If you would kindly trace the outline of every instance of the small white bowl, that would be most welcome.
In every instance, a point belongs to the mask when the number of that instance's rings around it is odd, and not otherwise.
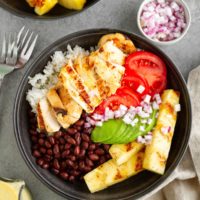
[[[190,11],[187,5],[184,1],[185,0],[173,0],[175,1],[180,5],[182,5],[184,9],[186,21],[186,26],[180,37],[177,38],[173,40],[167,41],[161,41],[155,40],[148,36],[143,30],[141,26],[140,20],[141,14],[143,10],[144,5],[151,1],[152,0],[144,0],[140,6],[140,7],[137,14],[137,24],[140,31],[147,39],[156,44],[161,45],[167,45],[174,44],[181,40],[186,34],[187,33],[191,23],[191,16]]]

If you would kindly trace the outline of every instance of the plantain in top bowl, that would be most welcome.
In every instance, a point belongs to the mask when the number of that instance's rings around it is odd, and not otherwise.
[[[82,10],[86,2],[86,0],[58,0],[59,4],[64,7],[68,9],[78,10]]]
[[[49,12],[50,10],[54,8],[54,6],[58,3],[62,6],[68,9],[78,10],[82,10],[86,2],[86,0],[26,0],[30,7],[33,7],[36,14],[40,15],[40,16],[45,14]]]
[[[34,9],[35,13],[39,15],[43,15],[50,11],[58,2],[58,0],[26,0],[30,7],[34,7]]]

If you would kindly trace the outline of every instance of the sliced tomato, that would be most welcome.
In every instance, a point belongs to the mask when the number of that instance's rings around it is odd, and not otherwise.
[[[131,75],[125,75],[122,80],[121,84],[123,85],[121,86],[125,86],[130,88],[134,91],[135,91],[141,96],[145,96],[143,95],[148,94],[150,89],[148,83],[145,78],[142,77],[144,76],[141,76],[135,72],[132,72]],[[137,92],[138,86],[139,87],[142,86],[144,87],[144,91],[141,93]]]
[[[125,65],[126,69],[126,75],[130,75],[135,72],[144,77],[147,81],[150,88],[150,92],[151,94],[160,93],[166,88],[167,78],[167,72],[165,63],[156,55],[152,53],[145,51],[139,51],[129,55],[126,59]]]
[[[127,107],[134,106],[138,106],[140,104],[140,100],[141,100],[139,95],[131,89],[127,87],[122,87],[117,90],[116,94],[112,95],[101,103],[95,110],[94,113],[103,114],[105,111],[106,107],[108,107],[113,111],[118,109],[121,104],[127,106]]]

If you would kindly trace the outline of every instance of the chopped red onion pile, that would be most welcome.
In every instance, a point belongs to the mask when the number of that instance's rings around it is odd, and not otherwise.
[[[174,1],[166,0],[153,0],[148,3],[144,5],[141,15],[140,19],[142,28],[145,34],[155,40],[160,41],[170,41],[180,37],[186,26],[186,22],[185,13],[183,6]]]

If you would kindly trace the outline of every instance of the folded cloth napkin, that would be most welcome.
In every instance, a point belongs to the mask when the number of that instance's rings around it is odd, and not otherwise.
[[[157,188],[153,191],[139,200],[200,200],[200,122],[200,66],[189,72],[188,83],[187,83],[191,99],[192,109],[192,124],[191,135],[189,143],[189,147],[181,162],[172,174]]]

